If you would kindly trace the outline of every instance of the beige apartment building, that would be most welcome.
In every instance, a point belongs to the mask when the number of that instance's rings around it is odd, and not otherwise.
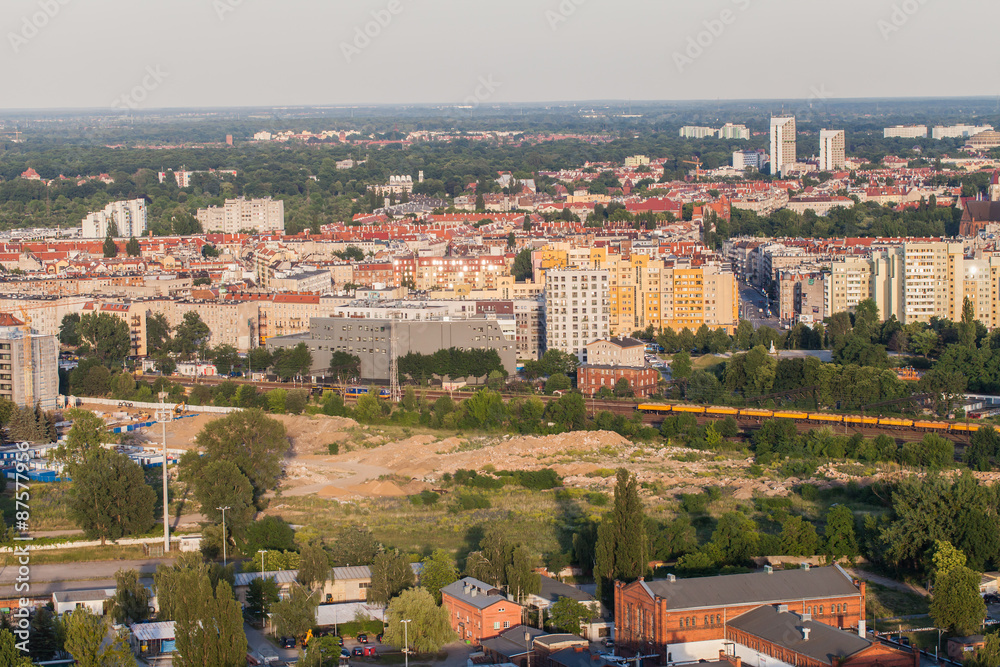
[[[971,277],[989,266],[989,262],[972,263],[964,258],[964,249],[962,243],[932,242],[919,242],[902,244],[873,252],[870,257],[847,258],[832,262],[826,289],[827,314],[852,310],[862,300],[873,299],[878,307],[880,316],[884,320],[894,315],[902,323],[920,322],[927,323],[933,317],[960,319],[968,282],[970,299],[982,289],[977,282],[983,279]],[[988,327],[991,317],[982,320]]]
[[[257,233],[284,232],[284,201],[269,198],[251,199],[240,197],[235,199],[227,199],[223,207],[211,207],[197,210],[196,217],[206,232],[219,232],[234,234],[246,231]]]

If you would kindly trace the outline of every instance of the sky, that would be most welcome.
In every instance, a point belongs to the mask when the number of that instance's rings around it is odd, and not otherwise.
[[[0,5],[0,108],[127,108],[401,104],[468,105],[588,100],[795,99],[818,98],[990,96],[1000,95],[1000,72],[995,27],[1000,21],[1000,3],[981,0],[505,0],[4,0]]]

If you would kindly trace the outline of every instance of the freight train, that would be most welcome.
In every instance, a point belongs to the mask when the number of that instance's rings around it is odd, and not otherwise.
[[[979,431],[980,425],[955,422],[931,421],[901,417],[881,417],[862,415],[847,415],[791,410],[777,410],[712,406],[678,405],[645,403],[637,406],[637,411],[646,414],[658,414],[669,416],[676,414],[689,414],[723,418],[728,416],[741,419],[786,419],[794,421],[832,425],[842,424],[875,428],[915,430],[921,431],[969,433]]]

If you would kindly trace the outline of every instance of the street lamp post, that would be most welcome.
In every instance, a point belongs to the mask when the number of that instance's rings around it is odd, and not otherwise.
[[[216,509],[222,511],[223,539],[224,561],[224,568],[227,564],[227,536],[225,524],[225,512],[230,509],[229,505],[224,507],[217,507]]]
[[[264,559],[267,552],[266,550],[262,549],[257,552],[261,555],[261,571],[262,577],[263,579],[263,574],[265,571]]]
[[[169,517],[168,494],[168,473],[167,468],[168,462],[167,441],[166,432],[167,422],[170,421],[171,413],[166,407],[164,402],[169,393],[165,392],[159,392],[160,408],[156,415],[156,419],[162,423],[163,441],[163,458],[162,481],[163,509],[164,551],[165,553],[170,551]]]
[[[526,647],[527,667],[531,667],[531,650],[530,646],[531,634],[526,630],[524,634],[525,643]]]
[[[412,619],[406,619],[400,621],[404,626],[404,648],[403,650],[405,667],[408,667],[408,656],[409,652],[408,641],[408,626]]]

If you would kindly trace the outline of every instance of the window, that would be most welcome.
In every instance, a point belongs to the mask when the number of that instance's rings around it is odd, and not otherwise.
[[[503,623],[503,627],[506,629],[510,627],[510,622],[508,621],[504,621]]]
[[[500,622],[494,622],[493,627],[494,630],[499,630],[500,628]]]

